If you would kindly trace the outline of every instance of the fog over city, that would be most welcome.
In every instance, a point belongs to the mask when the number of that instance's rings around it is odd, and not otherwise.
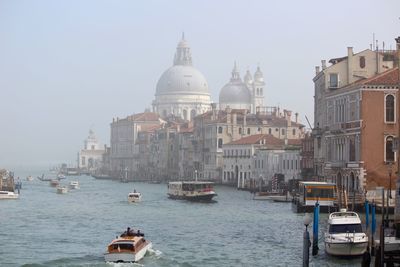
[[[307,126],[306,115],[313,124],[313,103],[315,66],[321,65],[321,60],[344,56],[348,45],[357,52],[370,48],[374,37],[380,48],[395,49],[394,39],[400,32],[400,2],[396,0],[374,1],[245,1],[21,1],[0,1],[0,166],[8,168],[35,167],[45,167],[63,162],[75,165],[78,153],[91,128],[103,144],[109,144],[110,134],[110,124],[115,117],[123,117],[152,108],[157,81],[165,70],[172,66],[177,44],[181,39],[183,31],[191,49],[194,65],[206,78],[211,93],[212,101],[217,103],[220,90],[230,79],[235,60],[241,77],[249,70],[254,73],[259,65],[264,75],[265,83],[265,106],[277,106],[299,113],[300,122]],[[380,12],[379,6],[392,6]]]

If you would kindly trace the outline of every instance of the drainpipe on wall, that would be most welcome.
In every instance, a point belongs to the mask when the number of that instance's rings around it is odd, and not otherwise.
[[[394,216],[396,227],[396,237],[400,238],[400,150],[399,145],[400,131],[400,97],[399,93],[400,87],[400,36],[396,38],[395,37],[396,42],[396,46],[397,58],[395,64],[398,68],[398,80],[397,101],[397,126],[398,130],[397,139],[397,171],[396,188],[396,192],[395,201],[396,199],[395,208],[395,212]]]

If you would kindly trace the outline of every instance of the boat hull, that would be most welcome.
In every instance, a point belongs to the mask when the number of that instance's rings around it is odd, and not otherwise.
[[[212,201],[212,198],[217,195],[215,193],[213,194],[192,195],[189,195],[191,196],[185,195],[180,195],[168,194],[169,198],[174,199],[178,199],[199,202],[205,202]]]
[[[19,194],[17,194],[13,192],[4,191],[0,191],[0,200],[3,199],[17,199],[19,198]]]
[[[359,256],[363,254],[366,251],[368,243],[367,241],[363,242],[346,242],[340,243],[326,242],[325,240],[325,250],[327,254],[334,256]]]
[[[144,257],[148,250],[152,248],[152,243],[150,242],[139,251],[135,253],[122,252],[112,253],[108,253],[108,252],[104,254],[105,260],[107,262],[136,262],[140,260]]]

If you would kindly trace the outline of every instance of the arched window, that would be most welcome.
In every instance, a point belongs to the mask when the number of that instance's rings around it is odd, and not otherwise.
[[[238,132],[240,133],[238,134],[242,134],[242,128],[239,128]]]
[[[387,95],[385,101],[385,110],[386,108],[385,117],[385,121],[388,122],[394,122],[395,120],[395,115],[394,117],[395,112],[394,97],[393,95]]]
[[[296,129],[291,130],[293,131],[293,136],[297,135],[296,134]]]
[[[247,129],[247,134],[250,134],[250,128]]]
[[[385,149],[385,155],[386,153],[385,161],[388,162],[394,162],[395,157],[393,149],[393,138],[392,136],[388,136],[387,138],[386,136]]]
[[[218,127],[218,133],[220,133],[221,134],[223,130],[222,127]]]
[[[272,129],[270,127],[268,130],[269,135],[270,134],[272,134]]]
[[[218,141],[218,148],[222,148],[223,142],[222,138],[219,138]]]
[[[360,56],[359,61],[360,68],[365,68],[366,64],[365,57],[364,56]]]
[[[187,117],[187,111],[185,108],[183,111],[183,119],[185,120],[189,119]]]
[[[190,116],[190,120],[194,120],[192,119],[196,116],[196,112],[193,108],[193,110],[191,110]]]

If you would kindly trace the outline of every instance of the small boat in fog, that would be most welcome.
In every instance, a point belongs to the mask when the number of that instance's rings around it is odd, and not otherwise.
[[[29,181],[33,181],[33,177],[30,175],[26,177],[26,180]]]
[[[19,194],[15,193],[11,191],[0,191],[0,199],[17,199],[19,198]]]
[[[69,185],[69,188],[72,189],[79,189],[80,187],[79,186],[79,182],[77,181],[71,181]]]
[[[68,191],[67,187],[63,186],[58,186],[57,189],[57,193],[60,194],[66,194]]]
[[[139,231],[135,232],[129,228],[123,234],[112,241],[107,247],[107,251],[104,256],[106,262],[114,262],[118,263],[123,262],[137,262],[143,258],[147,252],[152,247],[152,243],[144,238],[144,234]]]
[[[136,191],[135,189],[134,191],[129,193],[128,196],[128,202],[133,203],[140,202],[142,197],[141,193]]]

